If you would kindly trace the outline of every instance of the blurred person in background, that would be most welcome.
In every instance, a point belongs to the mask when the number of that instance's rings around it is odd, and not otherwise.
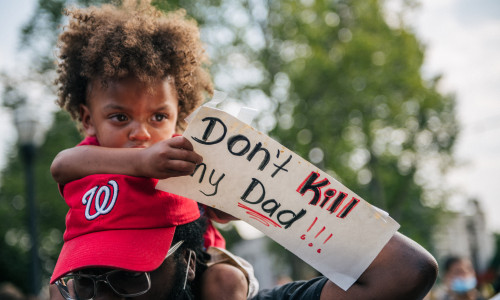
[[[470,260],[466,258],[457,256],[450,256],[445,261],[443,265],[444,267],[443,282],[443,289],[436,293],[436,299],[441,300],[485,300],[485,299],[477,288],[477,280],[476,273]]]

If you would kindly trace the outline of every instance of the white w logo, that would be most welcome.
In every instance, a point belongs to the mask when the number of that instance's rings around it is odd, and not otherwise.
[[[82,204],[86,206],[85,215],[86,219],[91,220],[96,219],[99,215],[103,215],[109,213],[112,209],[116,201],[119,189],[117,184],[115,180],[111,180],[107,183],[112,186],[113,190],[111,190],[109,186],[96,186],[86,192],[82,198]],[[95,213],[91,215],[90,213],[91,207],[93,200],[95,204]],[[110,203],[108,204],[110,197],[112,191],[112,198]],[[104,196],[101,202],[101,197],[104,192]]]

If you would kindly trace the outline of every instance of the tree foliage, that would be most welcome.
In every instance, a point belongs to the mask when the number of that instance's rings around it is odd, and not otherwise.
[[[369,202],[385,210],[402,225],[400,230],[430,249],[429,238],[440,214],[446,191],[430,184],[429,179],[439,181],[441,170],[452,163],[451,150],[458,131],[455,118],[455,102],[452,97],[441,95],[436,88],[439,79],[425,81],[420,74],[425,51],[412,32],[404,28],[391,28],[384,19],[380,2],[375,0],[362,1],[312,1],[306,5],[295,1],[283,1],[270,14],[280,14],[282,20],[271,26],[275,43],[280,45],[269,55],[280,62],[279,73],[274,74],[274,87],[289,86],[287,99],[277,99],[280,104],[277,112],[278,126],[271,132],[285,144],[331,173]]]
[[[409,27],[389,27],[384,16],[382,0],[280,0],[190,0],[168,1],[155,0],[154,4],[165,11],[182,7],[200,23],[202,36],[213,62],[211,67],[217,89],[224,91],[262,112],[256,124],[289,148],[328,172],[369,202],[389,212],[401,225],[402,232],[432,250],[429,238],[445,203],[447,191],[438,184],[441,174],[453,163],[452,150],[457,133],[454,97],[438,93],[439,78],[423,79],[421,72],[425,49]],[[61,245],[66,208],[49,173],[50,162],[58,151],[78,143],[80,136],[65,113],[58,112],[43,146],[39,149],[36,173],[36,186],[41,242],[40,253],[46,278],[50,274]],[[16,155],[12,153],[8,167],[3,172],[0,194],[0,269],[0,281],[9,280],[26,289],[29,244],[27,235],[22,168]],[[54,67],[54,45],[64,19],[60,11],[69,3],[85,6],[105,2],[100,0],[39,0],[35,14],[22,30],[22,46],[33,53],[33,67],[38,74],[50,74]]]

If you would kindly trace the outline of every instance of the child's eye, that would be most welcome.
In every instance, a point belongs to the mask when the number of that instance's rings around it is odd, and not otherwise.
[[[124,122],[128,120],[127,116],[123,114],[116,114],[111,116],[111,119],[115,120],[119,122]]]
[[[168,116],[165,114],[154,114],[153,117],[153,121],[158,122],[164,121],[164,120],[168,119]]]

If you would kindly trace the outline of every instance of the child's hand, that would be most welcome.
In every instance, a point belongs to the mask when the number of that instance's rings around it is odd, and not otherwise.
[[[189,175],[193,173],[196,165],[202,162],[202,157],[193,151],[193,147],[190,141],[180,135],[157,143],[152,146],[141,151],[140,159],[137,162],[138,173],[146,177],[161,179],[172,177]]]
[[[214,207],[205,206],[205,212],[208,218],[216,222],[223,224],[227,223],[234,220],[239,220],[239,219],[229,214],[217,209],[213,208]]]

